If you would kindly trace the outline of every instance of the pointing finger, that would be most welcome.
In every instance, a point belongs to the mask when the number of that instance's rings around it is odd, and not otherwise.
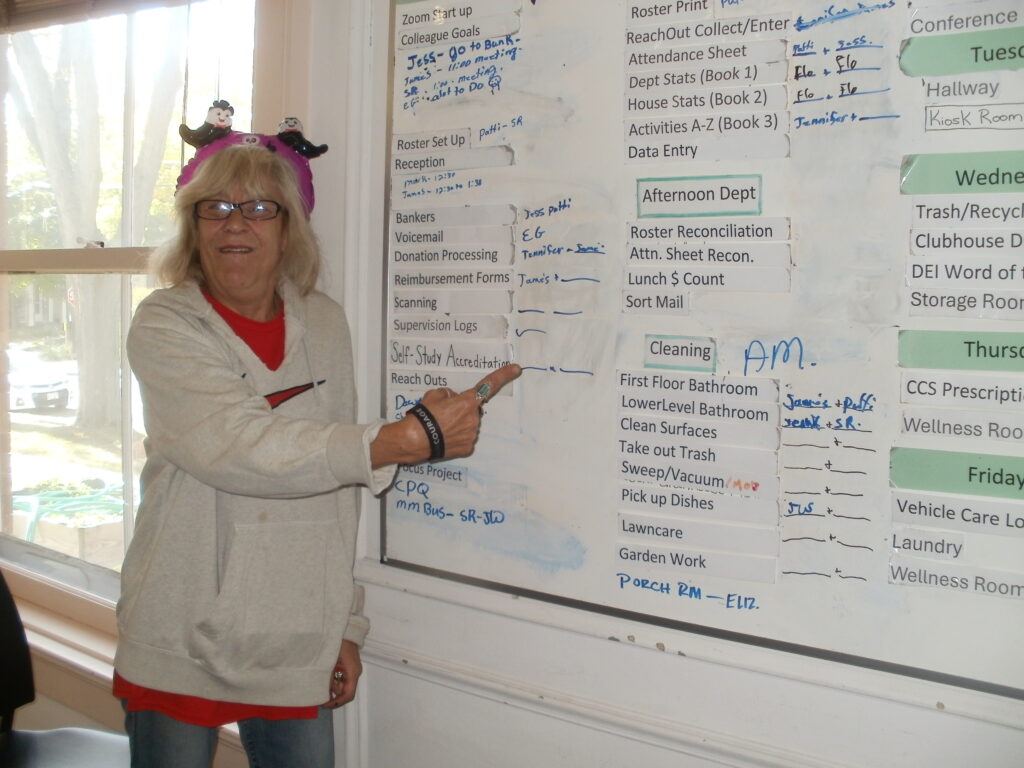
[[[478,382],[477,386],[470,391],[478,399],[485,402],[495,395],[500,389],[521,375],[523,369],[517,364],[512,363],[493,371]]]

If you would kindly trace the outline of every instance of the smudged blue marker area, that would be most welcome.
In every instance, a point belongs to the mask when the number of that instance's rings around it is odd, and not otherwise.
[[[477,542],[485,549],[526,562],[548,575],[552,575],[561,570],[576,570],[582,567],[588,550],[578,538],[566,529],[532,510],[516,512],[508,528],[501,530],[502,535],[491,540]]]
[[[467,523],[462,513],[468,510],[452,507],[436,501],[423,503],[414,509],[404,505],[394,505],[389,510],[389,517],[396,522],[408,523],[429,528],[433,534],[451,543],[458,542],[459,546],[471,545],[478,549],[518,560],[549,576],[561,570],[577,570],[584,564],[587,549],[579,539],[567,529],[533,510],[508,510],[500,524]],[[475,511],[479,522],[491,510],[484,505]]]
[[[539,448],[535,439],[523,433],[521,425],[506,421],[505,403],[492,402],[489,427],[471,457],[432,465],[418,465],[402,469],[388,493],[387,514],[388,540],[397,543],[404,559],[431,563],[457,572],[465,554],[477,555],[484,563],[501,558],[506,571],[511,560],[544,577],[583,568],[589,549],[558,513],[560,506],[553,506],[550,514],[533,507],[528,490],[534,480],[528,462],[509,466],[509,457],[523,449],[530,455]],[[555,481],[561,477],[553,467]]]

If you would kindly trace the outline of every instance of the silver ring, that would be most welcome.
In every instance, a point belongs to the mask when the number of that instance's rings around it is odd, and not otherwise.
[[[333,679],[338,682],[341,682],[344,678],[344,672],[341,670],[335,670],[333,673]]]

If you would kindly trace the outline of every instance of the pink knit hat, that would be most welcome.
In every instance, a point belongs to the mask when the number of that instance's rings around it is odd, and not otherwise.
[[[303,136],[301,123],[295,118],[286,118],[279,126],[279,133],[275,135],[238,132],[230,129],[232,109],[226,101],[219,100],[214,102],[208,113],[207,120],[199,129],[189,129],[185,124],[179,125],[179,133],[186,142],[198,148],[196,154],[182,169],[177,181],[177,190],[189,183],[200,165],[211,156],[228,146],[240,144],[259,145],[282,156],[292,165],[297,177],[307,216],[314,208],[315,196],[309,158],[315,158],[327,151],[327,145],[314,145]]]

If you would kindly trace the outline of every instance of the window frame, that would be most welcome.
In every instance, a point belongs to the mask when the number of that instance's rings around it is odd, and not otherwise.
[[[18,604],[42,606],[74,625],[96,631],[108,639],[117,636],[114,608],[119,580],[114,572],[5,536],[0,543],[0,567]],[[274,130],[283,115],[308,113],[311,64],[312,16],[314,0],[255,0],[252,130],[265,132]],[[44,249],[40,250],[0,250],[0,291],[6,296],[8,274],[87,273],[118,274],[129,283],[133,275],[146,274],[148,254],[153,250],[147,247]],[[94,16],[150,7],[181,5],[188,0],[125,0],[102,5]],[[86,643],[92,656],[105,663],[113,663],[109,643]],[[46,559],[52,567],[33,569],[8,557],[11,547],[26,555],[18,560]],[[35,626],[29,618],[25,627],[59,641],[64,630],[43,624]],[[68,23],[82,20],[81,2],[70,2],[71,14],[63,19],[52,18],[46,23]],[[9,440],[10,425],[6,415],[0,415],[1,440]],[[6,27],[6,18],[0,18],[0,35],[29,27]],[[0,374],[6,375],[6,357],[0,354]],[[0,342],[6,342],[7,323],[0,326]],[[61,573],[74,573],[73,578],[56,578]],[[130,408],[130,401],[122,397],[122,408]],[[5,162],[4,148],[0,145],[0,162]]]
[[[0,273],[63,274],[146,274],[148,254],[153,250],[147,247],[113,247],[109,248],[92,248],[8,250],[0,248]]]
[[[190,0],[8,0],[0,6],[0,34],[14,33],[51,25],[71,23],[150,8],[175,6],[187,4]]]

